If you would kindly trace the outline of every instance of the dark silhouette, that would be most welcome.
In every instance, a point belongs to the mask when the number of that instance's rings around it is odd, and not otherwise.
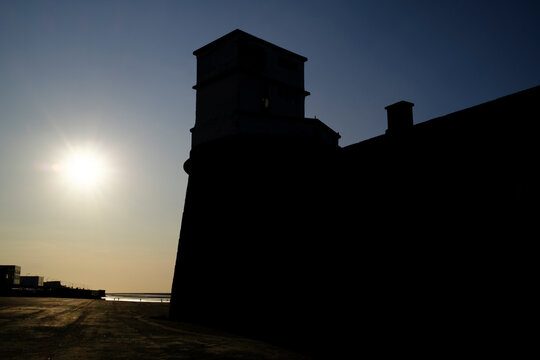
[[[38,288],[43,286],[44,284],[44,278],[41,276],[20,276],[20,286],[24,288]]]
[[[75,298],[100,299],[105,296],[105,290],[96,290],[75,288],[62,285],[60,281],[43,281],[43,276],[20,276],[21,267],[17,265],[0,265],[0,296],[19,297],[50,297]]]
[[[427,351],[429,346],[456,351],[470,345],[502,347],[500,338],[511,321],[502,314],[510,296],[509,290],[521,286],[522,276],[534,218],[529,206],[538,200],[538,178],[533,170],[537,162],[540,86],[435,119],[413,125],[412,103],[402,101],[387,107],[388,131],[383,135],[345,147],[338,146],[339,135],[317,119],[304,119],[304,63],[307,59],[241,31],[236,30],[194,52],[197,57],[196,120],[192,133],[192,150],[184,168],[189,176],[172,291],[170,316],[174,319],[211,325],[295,346],[319,355],[330,348],[363,351]]]
[[[0,294],[2,294],[9,291],[12,287],[20,285],[20,273],[21,269],[20,266],[14,265],[0,265]]]

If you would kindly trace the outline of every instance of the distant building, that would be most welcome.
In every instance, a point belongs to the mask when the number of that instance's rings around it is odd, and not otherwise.
[[[44,278],[41,276],[21,276],[20,279],[20,286],[24,288],[34,288],[43,287],[44,281],[43,283]]]
[[[13,287],[19,286],[20,282],[20,275],[21,267],[16,265],[0,265],[0,289],[9,289]]]
[[[60,288],[64,287],[61,283],[61,281],[47,281],[43,283],[43,286],[46,288]]]
[[[240,31],[236,30],[194,52],[197,57],[196,112],[190,156],[183,167],[189,175],[171,298],[170,318],[208,324],[312,348],[326,344],[337,350],[360,341],[366,346],[380,349],[390,346],[400,349],[437,343],[442,348],[461,346],[463,338],[476,337],[475,331],[498,338],[511,326],[493,325],[493,314],[500,314],[511,300],[514,287],[527,286],[524,276],[533,272],[526,269],[536,228],[536,211],[539,180],[536,169],[539,152],[540,86],[418,124],[413,123],[412,103],[403,101],[387,106],[388,130],[380,136],[345,147],[338,146],[339,135],[319,120],[304,118],[304,62],[308,59]]]

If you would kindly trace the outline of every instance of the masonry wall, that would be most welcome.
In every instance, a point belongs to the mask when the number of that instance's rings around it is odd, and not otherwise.
[[[300,346],[315,351],[340,348],[347,349],[359,339],[370,348],[394,347],[402,349],[430,344],[447,348],[461,337],[474,337],[476,330],[493,335],[497,326],[493,313],[511,296],[500,289],[512,284],[521,284],[528,261],[516,261],[532,243],[530,233],[537,233],[531,207],[538,199],[538,178],[534,170],[537,162],[540,86],[529,90],[343,148],[298,133],[237,131],[194,146],[185,167],[189,175],[171,301],[171,317],[176,320],[197,322]]]

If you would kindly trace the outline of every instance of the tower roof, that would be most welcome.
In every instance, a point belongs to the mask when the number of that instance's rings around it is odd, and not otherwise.
[[[206,51],[214,47],[218,44],[227,41],[235,39],[246,38],[259,43],[265,46],[274,48],[286,53],[304,62],[308,60],[306,57],[300,55],[280,47],[276,45],[247,33],[239,29],[236,29],[231,32],[221,37],[198,49],[193,52],[194,55],[197,56]]]

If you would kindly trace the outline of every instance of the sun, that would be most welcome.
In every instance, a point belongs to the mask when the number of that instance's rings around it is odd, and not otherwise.
[[[65,179],[71,186],[82,189],[94,189],[104,184],[107,176],[107,163],[104,156],[96,148],[84,147],[82,148],[71,148],[60,167],[60,171]]]
[[[72,155],[72,157],[68,159],[66,166],[66,174],[70,180],[71,180],[75,183],[85,186],[95,185],[102,180],[104,173],[104,168],[103,163],[99,157],[95,153],[87,152],[79,152]]]

